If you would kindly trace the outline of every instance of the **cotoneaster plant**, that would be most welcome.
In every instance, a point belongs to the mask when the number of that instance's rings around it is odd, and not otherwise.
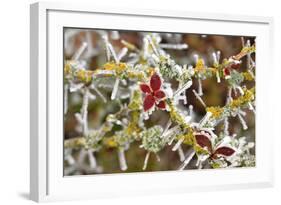
[[[251,55],[255,50],[255,44],[250,45],[250,41],[244,42],[243,37],[241,51],[235,55],[221,60],[219,51],[211,53],[213,60],[213,64],[207,66],[202,57],[195,55],[195,64],[179,64],[171,57],[167,51],[172,49],[177,50],[188,49],[187,44],[162,43],[161,35],[154,33],[144,33],[141,47],[121,39],[116,30],[114,36],[122,42],[123,48],[117,53],[109,40],[108,32],[100,32],[99,34],[103,42],[104,51],[98,51],[105,56],[106,60],[101,67],[92,68],[79,58],[83,53],[90,58],[94,51],[89,42],[85,41],[75,53],[72,59],[65,61],[64,74],[64,114],[68,113],[68,98],[71,93],[78,93],[82,95],[82,105],[79,112],[75,113],[75,117],[78,123],[79,136],[64,140],[65,154],[65,163],[67,163],[66,175],[76,170],[93,170],[97,173],[102,172],[102,167],[98,165],[95,156],[99,154],[101,148],[116,149],[118,154],[120,169],[125,172],[128,168],[126,153],[133,142],[139,142],[139,149],[144,149],[147,153],[143,160],[143,170],[146,169],[151,154],[155,155],[157,160],[161,160],[158,154],[164,147],[169,147],[172,152],[177,150],[181,163],[179,170],[185,170],[192,159],[197,159],[196,165],[197,169],[254,166],[256,157],[249,151],[255,147],[254,142],[247,142],[244,136],[229,135],[229,118],[236,117],[245,131],[248,127],[245,120],[246,110],[255,111],[255,77],[254,73],[255,63]],[[217,84],[226,83],[228,88],[227,98],[224,106],[217,106],[207,105],[203,99],[204,95],[202,84],[204,80],[215,80]],[[104,117],[104,121],[98,129],[89,129],[89,121],[88,116],[90,104],[97,99],[102,100],[104,104],[114,103],[119,107],[117,111]],[[188,104],[189,99],[185,92],[191,88],[194,96],[205,110],[205,116],[198,121],[194,117],[194,105]],[[165,127],[157,124],[147,127],[144,123],[156,112],[166,112],[168,117]],[[101,91],[100,86],[111,90],[111,95],[107,96]],[[243,60],[247,60],[247,69],[242,72],[240,68]],[[185,154],[182,148],[182,144],[187,144],[190,148]],[[73,150],[80,150],[79,157],[72,157]],[[245,86],[244,81],[253,82],[253,87]],[[198,87],[194,89],[195,80]],[[89,163],[84,163],[86,158]],[[108,82],[114,79],[114,83]],[[116,126],[119,130],[113,130]],[[127,56],[131,58],[123,58]]]

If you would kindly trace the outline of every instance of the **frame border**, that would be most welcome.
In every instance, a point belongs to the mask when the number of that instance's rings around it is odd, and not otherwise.
[[[47,43],[48,39],[47,32],[47,16],[49,10],[72,12],[115,14],[129,16],[134,16],[134,15],[154,17],[175,18],[186,18],[200,20],[209,20],[229,22],[239,22],[264,24],[268,24],[270,36],[270,48],[273,48],[273,18],[269,17],[238,15],[223,14],[194,12],[190,11],[176,11],[141,9],[113,8],[98,7],[93,4],[58,3],[52,2],[39,2],[30,5],[30,199],[34,201],[48,201],[49,191],[48,179],[49,181],[48,168],[49,164],[48,159],[48,81]],[[273,185],[273,159],[271,165],[272,169],[271,180],[267,183],[256,185],[256,187],[268,187]],[[235,185],[233,188],[246,188],[243,186]],[[254,184],[249,184],[249,188],[254,187]],[[209,191],[209,186],[205,188]]]

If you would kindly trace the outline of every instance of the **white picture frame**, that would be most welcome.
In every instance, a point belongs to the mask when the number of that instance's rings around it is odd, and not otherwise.
[[[274,72],[271,59],[273,47],[272,37],[273,19],[269,17],[243,16],[175,11],[163,11],[131,9],[97,8],[94,4],[43,3],[31,4],[30,23],[30,60],[31,66],[30,75],[31,79],[30,88],[30,114],[31,118],[30,137],[30,198],[38,202],[45,201],[83,199],[92,199],[104,197],[124,196],[146,194],[157,194],[196,191],[259,187],[268,187],[273,185],[273,168],[272,151],[274,134],[270,120],[263,122],[264,118],[271,119],[273,114],[269,91],[273,86],[268,80],[270,76],[266,69],[273,69],[270,73]],[[54,72],[63,67],[63,38],[62,31],[63,27],[95,28],[137,30],[166,31],[193,33],[206,33],[232,35],[249,35],[256,36],[258,41],[257,52],[257,73],[256,77],[257,87],[256,142],[257,163],[255,168],[227,169],[192,171],[176,172],[178,171],[143,173],[65,177],[63,175],[63,149],[62,122],[63,118],[62,111],[62,89],[63,72]]]

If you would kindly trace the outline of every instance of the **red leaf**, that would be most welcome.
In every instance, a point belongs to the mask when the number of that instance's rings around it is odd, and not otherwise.
[[[230,76],[230,72],[228,68],[224,68],[224,75],[228,76],[229,74]]]
[[[144,100],[144,111],[146,111],[153,107],[154,103],[155,105],[155,100],[153,96],[149,94],[149,95],[146,96]]]
[[[195,134],[195,138],[198,145],[203,148],[206,147],[207,147],[208,150],[211,154],[212,150],[212,144],[208,137],[202,134]]]
[[[214,155],[219,155],[230,156],[236,151],[231,148],[227,147],[219,147],[219,148],[215,150]]]
[[[166,96],[164,92],[160,90],[159,90],[155,92],[154,95],[156,98],[161,99],[165,97]]]
[[[140,84],[140,88],[143,93],[151,93],[151,91],[150,87],[146,84]]]
[[[161,80],[160,76],[158,74],[154,73],[151,77],[150,82],[150,86],[153,91],[156,91],[160,89],[162,83]]]
[[[166,108],[166,104],[165,101],[161,101],[157,104],[156,105],[157,107],[161,109],[165,109]]]

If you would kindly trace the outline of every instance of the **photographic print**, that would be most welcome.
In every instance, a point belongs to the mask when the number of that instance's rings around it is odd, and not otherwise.
[[[64,92],[64,137],[64,176],[142,172],[165,171],[177,171],[207,169],[255,167],[255,36],[238,36],[203,34],[138,31],[108,30],[72,28],[65,27],[63,32],[64,42],[64,67],[61,72],[64,72],[64,82],[61,88]]]

